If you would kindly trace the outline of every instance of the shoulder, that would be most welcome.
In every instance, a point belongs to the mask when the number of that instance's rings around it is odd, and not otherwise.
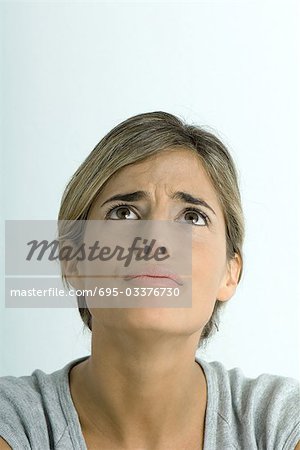
[[[33,375],[30,376],[23,376],[19,377],[13,376],[6,376],[0,377],[0,418],[5,419],[11,418],[14,414],[31,411],[33,407],[37,408],[41,401],[41,392],[39,388],[39,384],[36,379]]]
[[[300,386],[299,381],[293,378],[267,373],[263,373],[254,378],[249,377],[244,375],[243,371],[239,368],[235,368],[227,371],[231,395],[240,414],[245,420],[255,411],[257,417],[262,417],[274,420],[285,417],[294,421],[299,418]]]
[[[51,414],[58,417],[57,410],[60,406],[57,388],[55,384],[56,376],[57,371],[52,374],[47,374],[37,368],[31,375],[16,377],[18,376],[8,376],[0,377],[0,436],[13,448],[31,449],[33,443],[39,443],[44,442],[46,448],[52,438],[49,434],[49,429],[51,429]],[[65,424],[63,422],[58,427],[57,432],[61,435],[64,430]],[[0,450],[5,445],[0,442]]]
[[[288,449],[294,449],[300,440],[300,382],[292,377],[286,377],[267,373],[263,373],[254,378],[246,376],[240,368],[226,369],[223,364],[217,361],[206,363],[213,375],[218,393],[217,406],[219,413],[229,425],[237,440],[242,439],[259,443],[261,448]]]
[[[271,448],[294,449],[300,438],[300,383],[294,378],[281,376],[273,374],[263,373],[254,378],[245,376],[243,372],[240,368],[235,368],[227,371],[228,380],[234,413],[237,414],[244,428],[252,429],[256,439],[262,448]]]
[[[274,414],[279,414],[288,409],[290,416],[298,417],[300,396],[300,383],[297,379],[268,373],[263,373],[256,377],[252,377],[246,376],[241,368],[236,367],[229,370],[225,368],[223,364],[217,361],[214,361],[209,363],[215,374],[218,384],[223,386],[233,402],[240,416],[246,418],[250,411],[254,410],[258,413],[262,413],[268,410]]]
[[[36,413],[40,404],[40,396],[34,385],[34,382],[31,376],[16,377],[14,376],[5,376],[0,378],[0,436],[6,440],[12,448],[20,448],[21,444],[25,448],[29,448],[29,441],[26,434],[27,430],[27,426],[24,422],[24,418],[28,419],[32,414]],[[1,443],[2,447],[5,448],[5,444]]]

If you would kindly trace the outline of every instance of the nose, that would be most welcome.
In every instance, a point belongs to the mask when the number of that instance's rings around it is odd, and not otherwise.
[[[156,220],[151,220],[140,221],[143,231],[143,237],[145,238],[143,243],[144,249],[144,253],[147,257],[155,255],[159,255],[160,256],[168,254],[167,243],[170,235],[170,231],[167,227],[168,221]]]

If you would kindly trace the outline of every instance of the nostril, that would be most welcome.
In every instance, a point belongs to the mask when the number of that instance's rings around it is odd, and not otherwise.
[[[165,246],[161,246],[163,247],[159,247],[159,253],[166,254],[167,252],[167,250]]]
[[[158,252],[161,254],[166,254],[167,252],[167,250],[165,246],[162,246],[158,248]],[[151,250],[151,246],[147,245],[144,247],[144,251],[147,256]]]

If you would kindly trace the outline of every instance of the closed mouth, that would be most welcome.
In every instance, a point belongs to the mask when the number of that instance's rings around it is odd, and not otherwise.
[[[180,285],[184,284],[183,283],[180,277],[176,274],[154,273],[156,274],[143,272],[144,273],[135,274],[131,274],[124,277],[124,279],[127,281],[136,278],[145,278],[164,279],[169,279],[175,282],[176,284]]]

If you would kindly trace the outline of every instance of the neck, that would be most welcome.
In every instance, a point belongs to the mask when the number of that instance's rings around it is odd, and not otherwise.
[[[118,334],[112,338],[112,334],[96,328],[92,335],[92,350],[90,358],[77,366],[71,371],[70,378],[71,393],[81,420],[82,428],[98,433],[104,437],[110,436],[109,441],[112,449],[112,441],[123,448],[171,448],[170,439],[175,443],[185,442],[189,439],[202,443],[206,402],[206,380],[201,367],[195,360],[195,354],[199,337],[199,333],[188,336],[167,336],[163,334],[153,337],[148,332],[143,335],[140,331],[136,336],[126,334],[121,340]]]

